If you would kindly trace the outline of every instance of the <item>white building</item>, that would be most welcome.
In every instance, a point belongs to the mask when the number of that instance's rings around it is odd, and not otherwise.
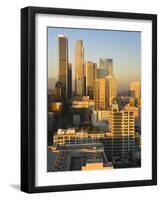
[[[115,77],[113,76],[107,76],[106,79],[106,83],[107,97],[108,106],[111,106],[112,105],[112,101],[116,96],[117,98],[117,81]]]

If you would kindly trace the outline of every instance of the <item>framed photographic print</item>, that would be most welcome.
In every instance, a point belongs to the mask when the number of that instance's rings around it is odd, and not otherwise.
[[[157,185],[157,16],[153,14],[143,14],[101,11],[34,7],[29,7],[21,9],[21,190],[29,193],[42,192],[76,190],[153,185]]]

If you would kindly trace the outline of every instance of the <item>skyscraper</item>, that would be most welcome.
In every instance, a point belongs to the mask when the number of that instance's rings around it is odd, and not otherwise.
[[[97,78],[95,81],[95,109],[98,110],[105,110],[110,109],[108,108],[112,105],[112,101],[117,95],[117,82],[115,77],[111,76],[107,76],[106,78]]]
[[[78,40],[76,41],[75,54],[75,89],[76,95],[81,96],[85,95],[84,94],[84,81],[85,77],[84,64],[84,49],[83,42],[82,40]]]
[[[87,61],[85,66],[86,70],[86,96],[87,94],[90,98],[91,99],[95,98],[94,97],[94,92],[95,80],[97,77],[97,64],[90,61],[89,61],[88,62]]]
[[[100,69],[104,69],[105,71],[105,76],[112,76],[113,74],[113,59],[107,58],[105,59],[100,59],[99,61]]]
[[[62,86],[62,90],[63,98],[67,98],[67,76],[68,60],[68,38],[63,35],[58,35],[58,58],[59,74],[59,81],[61,82]]]
[[[117,81],[115,77],[113,76],[107,76],[106,79],[106,86],[107,98],[107,102],[108,106],[111,106],[112,105],[112,101],[117,95]]]
[[[106,92],[106,82],[104,78],[98,78],[100,79],[95,79],[95,92],[94,96],[95,106],[95,110],[105,110],[107,107]]]
[[[72,64],[70,63],[68,63],[68,67],[67,74],[68,74],[67,79],[67,91],[68,99],[70,102],[72,95]]]
[[[140,82],[131,82],[130,85],[130,96],[134,97],[138,99],[140,98]]]

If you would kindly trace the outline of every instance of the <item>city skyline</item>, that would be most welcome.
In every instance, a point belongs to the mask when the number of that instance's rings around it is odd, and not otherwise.
[[[58,35],[63,34],[68,38],[68,45],[69,49],[68,54],[68,59],[69,63],[72,63],[72,79],[74,82],[75,74],[75,46],[77,40],[82,40],[84,47],[84,58],[85,62],[91,61],[96,63],[99,68],[99,59],[104,58],[108,58],[113,59],[113,65],[114,73],[118,81],[118,90],[125,90],[129,89],[129,85],[131,81],[140,81],[141,72],[140,61],[141,50],[140,45],[141,45],[140,41],[141,37],[140,32],[115,31],[107,30],[98,30],[63,28],[57,28],[49,27],[48,30],[48,77],[51,78],[58,79],[58,73],[57,52],[58,40],[57,42]],[[125,73],[126,71],[126,77]]]
[[[109,170],[122,168],[141,167],[141,100],[140,79],[138,82],[137,73],[140,77],[140,67],[134,67],[136,60],[139,62],[140,49],[139,48],[139,36],[128,43],[127,38],[134,33],[120,33],[106,31],[72,30],[73,36],[65,33],[61,30],[58,35],[55,31],[48,39],[49,50],[48,48],[49,58],[48,66],[49,68],[49,74],[51,69],[56,71],[55,84],[53,80],[51,89],[48,84],[48,157],[47,167],[49,172],[83,170],[97,170],[104,169]],[[115,51],[115,53],[107,55],[108,47]],[[119,92],[118,88],[121,85],[120,80],[125,91]],[[125,67],[121,67],[121,62],[125,62],[127,66],[126,71]],[[50,41],[54,41],[53,36],[55,35],[57,42],[51,44]],[[90,59],[87,58],[92,51],[92,55]],[[122,34],[127,37],[123,41]],[[83,34],[78,38],[79,34],[83,31]],[[88,36],[85,37],[84,33],[88,33]],[[119,69],[118,73],[114,68]],[[50,61],[57,63],[54,65]],[[58,52],[54,55],[55,50]],[[74,45],[72,48],[70,44]]]

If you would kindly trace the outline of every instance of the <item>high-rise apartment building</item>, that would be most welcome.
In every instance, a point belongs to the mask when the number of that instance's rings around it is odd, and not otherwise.
[[[112,156],[115,161],[118,159],[121,161],[129,160],[128,159],[129,157],[132,158],[134,152],[135,142],[134,138],[135,136],[135,119],[134,112],[132,111],[119,110],[118,106],[117,104],[113,104],[111,110],[111,116],[109,122],[109,127],[113,137],[113,141],[112,146],[113,144],[112,151]]]
[[[86,95],[90,97],[90,99],[93,99],[94,98],[94,94],[95,80],[97,77],[97,64],[90,61],[86,62],[85,69],[86,67]]]
[[[130,85],[130,96],[134,97],[138,99],[140,98],[140,82],[131,82]]]
[[[68,60],[68,38],[63,35],[58,35],[58,60],[59,76],[59,81],[61,82],[62,86],[62,94],[64,99],[68,98],[67,97],[67,76]]]
[[[100,69],[104,69],[105,71],[105,76],[112,76],[113,74],[113,59],[107,58],[103,59],[100,59],[99,61]]]
[[[106,79],[106,86],[107,98],[107,102],[108,106],[111,106],[112,105],[112,101],[117,95],[117,81],[115,77],[113,76],[107,76]]]
[[[83,42],[82,40],[78,40],[76,41],[75,54],[75,89],[76,95],[81,96],[83,96],[85,92],[84,89],[85,86],[84,85],[85,74],[84,63],[84,49]]]

